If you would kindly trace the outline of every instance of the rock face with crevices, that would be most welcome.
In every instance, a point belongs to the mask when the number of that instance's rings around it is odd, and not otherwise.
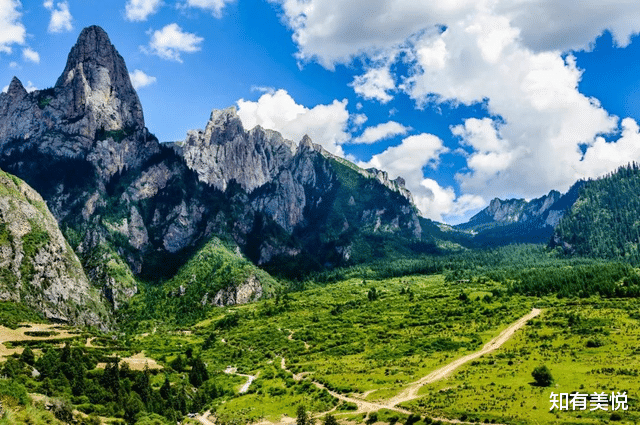
[[[141,104],[133,87],[124,61],[110,41],[108,36],[100,27],[92,26],[83,30],[68,57],[65,69],[53,88],[27,93],[19,80],[14,77],[6,94],[0,95],[0,147],[5,155],[33,150],[40,154],[58,157],[81,158],[91,163],[101,179],[105,180],[124,169],[138,166],[159,150],[157,140],[146,130]]]
[[[252,301],[259,300],[263,294],[263,289],[260,281],[256,277],[255,275],[250,275],[244,283],[236,287],[231,286],[220,290],[215,296],[212,302],[215,305],[220,306],[244,304]]]
[[[57,223],[39,194],[22,181],[0,170],[0,301],[8,301],[21,302],[43,313],[48,319],[71,324],[94,325],[107,329],[114,324],[99,290],[90,284],[76,255],[68,244],[59,229]]]
[[[362,169],[325,151],[306,136],[300,141],[287,140],[277,132],[260,128],[245,129],[234,108],[213,111],[204,130],[192,130],[181,143],[161,143],[146,129],[142,109],[123,60],[101,27],[85,27],[69,54],[65,68],[53,87],[28,93],[17,77],[12,80],[7,92],[0,95],[0,168],[21,178],[39,192],[84,266],[86,275],[115,310],[137,292],[136,278],[167,282],[215,236],[231,244],[255,264],[267,266],[287,275],[387,256],[394,250],[425,252],[433,243],[401,178],[391,180],[384,171]],[[218,299],[236,302],[254,298],[233,291]],[[264,294],[255,287],[250,293]]]

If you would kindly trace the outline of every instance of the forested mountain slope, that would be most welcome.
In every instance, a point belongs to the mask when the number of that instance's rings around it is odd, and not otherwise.
[[[554,233],[552,246],[564,246],[567,251],[582,255],[613,259],[624,258],[635,264],[640,264],[640,167],[636,162],[598,179],[588,181],[581,190],[578,198],[566,216],[561,220]]]

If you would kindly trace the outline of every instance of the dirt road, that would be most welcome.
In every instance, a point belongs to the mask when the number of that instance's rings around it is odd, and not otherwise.
[[[198,421],[204,425],[214,425],[216,424],[208,419],[210,415],[210,409],[203,414],[201,415],[196,415],[194,419],[198,420]]]
[[[516,331],[521,328],[530,320],[540,314],[541,310],[534,308],[530,313],[524,316],[504,330],[498,336],[491,340],[480,350],[462,357],[432,372],[428,375],[413,383],[399,394],[387,401],[388,406],[395,406],[401,403],[417,398],[419,389],[426,384],[434,382],[445,378],[454,372],[458,368],[466,363],[491,352],[500,347],[511,338]]]
[[[237,372],[237,369],[233,367],[228,367],[224,372],[224,373],[229,374],[234,374],[240,376],[246,377],[248,379],[247,380],[239,390],[238,392],[242,394],[247,392],[251,384],[257,377],[257,375],[253,376],[253,375],[242,374]]]

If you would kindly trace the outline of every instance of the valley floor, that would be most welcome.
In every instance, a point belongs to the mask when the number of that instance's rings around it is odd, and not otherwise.
[[[208,318],[194,325],[182,327],[156,321],[142,322],[123,339],[43,325],[12,329],[0,328],[4,357],[18,356],[25,342],[33,346],[36,358],[46,351],[45,339],[59,351],[61,339],[101,359],[119,358],[135,382],[134,373],[149,373],[152,391],[160,391],[169,383],[173,389],[185,388],[188,403],[195,402],[196,388],[188,389],[195,357],[203,359],[216,394],[190,417],[184,417],[184,424],[294,424],[299,405],[318,421],[330,413],[342,423],[452,423],[545,424],[594,424],[619,420],[624,424],[640,420],[638,409],[640,354],[639,302],[635,299],[528,297],[507,293],[500,284],[492,282],[445,282],[442,276],[408,276],[381,280],[352,279],[256,303],[213,310]],[[577,392],[589,394],[619,392],[628,394],[628,410],[551,409],[551,393]],[[540,365],[547,366],[554,378],[550,387],[536,386],[531,372]],[[77,409],[110,418],[108,406],[80,404],[81,398],[70,397]],[[38,393],[42,385],[37,379],[24,381],[30,392]],[[87,372],[96,378],[107,372],[96,370]]]

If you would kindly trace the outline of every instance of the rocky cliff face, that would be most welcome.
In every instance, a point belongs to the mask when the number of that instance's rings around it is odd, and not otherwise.
[[[268,263],[277,257],[295,257],[311,248],[308,244],[317,244],[319,239],[331,239],[323,244],[325,248],[330,244],[333,257],[346,261],[351,257],[351,246],[356,233],[363,231],[381,235],[388,235],[421,240],[422,231],[412,198],[402,179],[390,180],[386,172],[373,169],[363,170],[343,159],[336,157],[315,144],[306,136],[297,144],[282,137],[279,133],[257,127],[245,131],[234,107],[223,110],[214,110],[205,130],[191,131],[184,142],[177,144],[176,150],[183,158],[188,167],[196,172],[200,181],[226,191],[232,185],[238,185],[246,195],[245,202],[255,214],[262,215],[279,226],[285,235],[303,236],[284,246],[281,241],[264,241],[252,258],[260,264]],[[343,238],[345,243],[336,245],[332,238]],[[312,233],[319,237],[312,241],[305,233]],[[255,229],[255,221],[251,227]]]
[[[273,180],[279,172],[289,164],[296,151],[295,143],[283,138],[279,133],[257,127],[248,132],[245,131],[234,107],[223,110],[214,110],[204,131],[194,129],[188,133],[187,138],[182,145],[184,159],[188,166],[197,172],[200,180],[217,188],[222,191],[226,190],[230,181],[234,180],[248,193]]]
[[[41,194],[85,267],[86,274],[116,309],[137,291],[135,275],[151,280],[168,280],[214,236],[236,245],[253,263],[271,265],[275,270],[298,272],[385,256],[397,249],[408,252],[430,242],[401,179],[389,180],[387,173],[376,170],[364,170],[327,152],[306,137],[298,142],[286,140],[279,133],[258,127],[246,131],[233,108],[214,111],[204,130],[189,131],[185,141],[177,144],[161,144],[145,127],[141,104],[131,84],[124,61],[100,27],[84,28],[68,57],[67,65],[53,88],[27,93],[17,77],[11,82],[8,92],[0,95],[0,167],[22,178]]]
[[[390,180],[386,172],[374,169],[364,170],[340,158],[334,156],[314,143],[306,135],[297,145],[277,132],[263,129],[258,126],[246,132],[234,107],[223,110],[214,110],[204,131],[198,130],[190,131],[185,141],[179,144],[179,151],[188,167],[197,173],[199,180],[224,191],[232,181],[238,184],[252,199],[252,206],[258,211],[266,214],[289,233],[305,221],[305,208],[310,207],[308,189],[317,187],[320,180],[328,184],[322,190],[331,191],[337,182],[332,166],[344,166],[352,169],[365,178],[374,180],[384,187],[400,194],[412,205],[413,200],[402,179]]]
[[[112,320],[97,288],[91,286],[76,255],[66,241],[59,229],[56,220],[49,211],[40,195],[19,179],[0,171],[0,300],[22,302],[40,311],[51,320],[74,324],[96,325],[105,329],[112,325]]]
[[[0,147],[5,155],[33,150],[43,155],[84,159],[91,163],[102,180],[106,180],[124,168],[138,166],[153,154],[158,152],[158,142],[146,131],[141,105],[129,77],[125,63],[101,28],[93,26],[84,29],[70,53],[64,71],[53,88],[27,93],[19,80],[14,77],[7,93],[0,96]]]

